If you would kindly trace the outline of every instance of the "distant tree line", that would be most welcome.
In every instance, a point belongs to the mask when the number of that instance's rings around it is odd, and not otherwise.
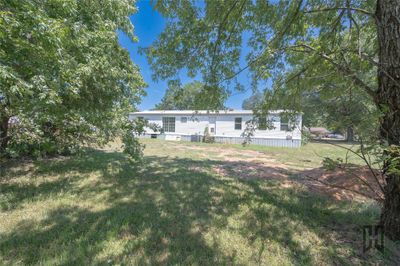
[[[204,95],[203,91],[204,87],[204,83],[198,81],[194,81],[186,84],[182,86],[180,83],[170,82],[165,94],[159,103],[155,106],[154,110],[218,110],[224,108],[223,99],[219,99],[215,102],[209,101],[208,97]]]

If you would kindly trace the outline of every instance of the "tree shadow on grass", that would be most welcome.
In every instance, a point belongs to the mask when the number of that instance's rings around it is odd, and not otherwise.
[[[42,200],[46,198],[54,196],[64,191],[67,191],[73,187],[72,184],[74,179],[78,177],[65,177],[52,181],[45,182],[38,184],[30,183],[26,184],[16,183],[1,183],[0,194],[1,195],[0,202],[0,211],[9,211],[21,207],[22,203],[35,201]]]
[[[100,179],[77,187],[69,178],[59,184],[51,183],[32,189],[43,196],[54,197],[53,191],[63,186],[71,194],[79,195],[83,200],[98,194],[104,194],[106,198],[103,208],[95,209],[81,205],[67,205],[48,210],[46,216],[39,220],[23,220],[13,231],[0,234],[0,254],[7,262],[20,261],[25,264],[49,263],[54,264],[113,264],[117,263],[148,264],[243,264],[243,258],[239,258],[240,250],[222,248],[220,240],[207,238],[221,230],[228,230],[241,236],[245,244],[255,249],[246,262],[264,264],[269,240],[287,250],[288,260],[293,263],[309,264],[316,263],[312,253],[312,245],[302,245],[295,236],[305,229],[313,233],[330,245],[332,244],[321,227],[332,225],[333,221],[339,224],[357,221],[357,216],[368,216],[363,211],[346,209],[344,205],[333,205],[330,201],[308,195],[304,192],[288,188],[284,190],[280,189],[272,183],[260,180],[241,180],[236,178],[222,177],[213,173],[212,169],[225,163],[221,161],[150,156],[146,157],[144,167],[140,168],[133,167],[123,154],[115,152],[91,151],[83,156],[37,164],[35,175],[59,175],[65,178],[72,176],[82,178],[93,173],[100,174]],[[341,257],[334,252],[337,247],[332,246],[330,250],[322,250],[328,258],[325,262],[332,262]],[[15,196],[14,203],[32,200],[36,196],[28,193],[25,197]],[[240,217],[241,225],[237,228],[231,228],[229,217]],[[18,196],[24,189],[33,190],[28,186],[21,185],[17,187],[8,187],[9,191],[15,190]]]

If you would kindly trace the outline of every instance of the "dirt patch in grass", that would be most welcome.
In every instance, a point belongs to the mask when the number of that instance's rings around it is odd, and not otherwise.
[[[272,156],[262,152],[250,150],[240,150],[232,148],[228,148],[219,146],[194,146],[178,145],[174,147],[182,151],[192,150],[193,151],[199,151],[201,156],[214,157],[214,159],[218,159],[230,162],[234,162],[241,161],[239,162],[266,163],[273,164],[273,166],[288,167],[283,164],[278,163]]]
[[[372,172],[366,167],[361,167],[353,167],[347,170],[337,169],[333,171],[329,171],[322,168],[307,170],[300,173],[301,179],[311,190],[318,193],[327,194],[339,200],[345,199],[349,200],[354,199],[359,199],[372,198],[376,199],[383,198],[383,194],[380,185],[383,187],[383,181],[380,176],[376,172],[376,179]],[[342,187],[347,189],[341,189]]]
[[[265,163],[249,162],[227,162],[226,164],[218,165],[213,168],[215,172],[222,175],[240,178],[248,180],[255,179],[273,180],[281,182],[281,185],[285,187],[300,186],[304,187],[313,193],[333,198],[337,200],[349,200],[364,201],[371,198],[375,199],[383,196],[378,185],[370,171],[364,167],[359,167],[352,170],[353,175],[343,170],[328,171],[321,168],[296,172],[298,171],[291,171],[280,164],[271,163],[269,166]],[[370,187],[366,185],[368,183]],[[342,189],[342,187],[347,189]]]
[[[283,187],[300,186],[304,187],[312,192],[339,200],[351,200],[364,201],[369,198],[377,199],[383,196],[379,186],[370,170],[366,167],[355,166],[348,170],[337,169],[333,171],[329,171],[322,168],[306,169],[299,169],[293,166],[278,162],[270,156],[261,152],[244,150],[226,149],[218,147],[211,149],[213,153],[217,152],[221,163],[212,168],[217,174],[245,179],[247,180],[256,179],[272,180],[279,181]],[[186,148],[203,151],[210,147],[183,147]]]
[[[227,176],[232,176],[241,178],[246,179],[257,179],[274,180],[283,181],[288,179],[288,172],[283,168],[275,166],[266,166],[262,164],[258,163],[244,162],[229,162],[222,165],[218,165],[213,168],[219,174]]]

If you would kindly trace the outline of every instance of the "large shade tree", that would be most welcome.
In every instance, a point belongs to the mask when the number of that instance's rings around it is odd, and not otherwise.
[[[128,52],[118,44],[118,30],[125,32],[132,41],[136,41],[129,16],[136,11],[133,0],[107,0],[103,1],[75,0],[64,1],[52,0],[41,1],[31,0],[20,1],[1,1],[0,6],[0,151],[12,155],[35,152],[42,153],[57,152],[75,147],[88,142],[103,143],[125,130],[133,130],[127,119],[127,113],[140,99],[143,94],[144,83],[137,67],[131,62]]]
[[[153,6],[168,19],[165,29],[154,44],[145,50],[157,78],[167,79],[176,76],[181,69],[186,69],[190,75],[201,75],[208,88],[205,93],[214,98],[224,94],[223,90],[236,81],[235,77],[244,71],[250,70],[254,84],[261,80],[272,79],[274,91],[270,93],[275,97],[288,99],[289,106],[300,107],[300,95],[306,91],[312,91],[320,85],[326,84],[328,78],[318,75],[329,69],[335,70],[332,75],[341,76],[368,95],[381,113],[379,129],[380,142],[387,145],[383,155],[387,155],[383,171],[386,177],[385,194],[381,219],[387,234],[394,239],[400,239],[400,167],[398,162],[400,135],[400,0],[339,0],[335,1],[315,0],[266,1],[229,0],[223,1],[209,0],[202,3],[195,1],[185,0],[181,1],[155,1]],[[243,52],[247,60],[246,66],[240,64]],[[266,110],[272,106],[267,102],[260,107]],[[296,81],[306,85],[305,80],[308,86],[296,86]],[[371,81],[371,70],[376,73]]]

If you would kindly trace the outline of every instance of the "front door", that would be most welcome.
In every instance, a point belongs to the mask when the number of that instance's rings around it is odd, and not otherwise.
[[[209,131],[210,135],[215,135],[216,133],[216,117],[214,116],[209,116]]]

